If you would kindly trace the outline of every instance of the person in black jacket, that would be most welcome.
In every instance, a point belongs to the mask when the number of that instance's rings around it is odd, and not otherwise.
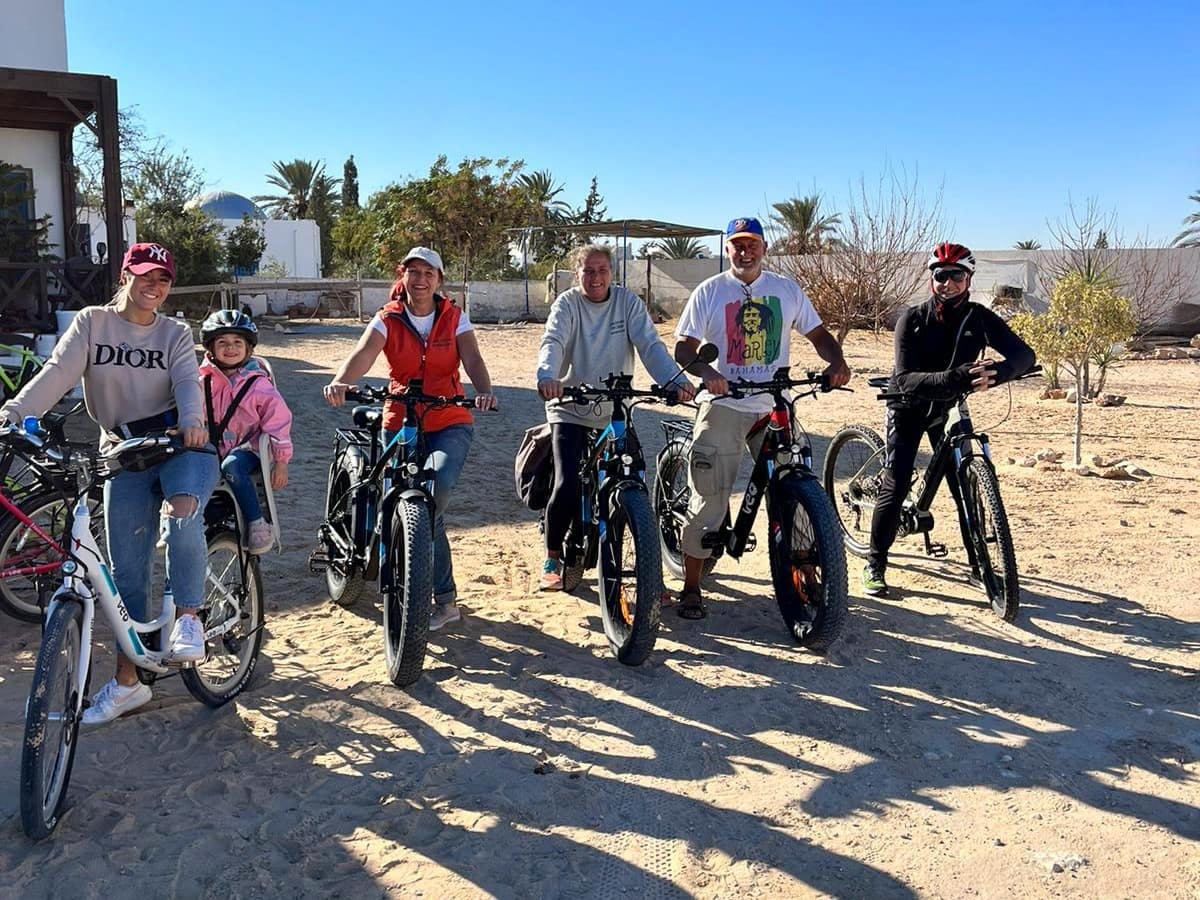
[[[942,438],[947,407],[962,393],[983,391],[1022,375],[1035,365],[1034,351],[991,310],[969,300],[971,279],[977,263],[969,248],[946,241],[935,248],[928,261],[931,297],[920,305],[907,308],[900,316],[894,332],[895,365],[888,391],[909,394],[905,401],[889,401],[886,425],[886,455],[879,493],[872,521],[870,551],[862,577],[864,593],[871,596],[887,596],[888,590],[885,578],[888,552],[898,531],[902,507],[912,481],[916,454],[922,433],[927,434],[934,448]],[[983,353],[988,347],[1004,356],[1000,362]],[[958,484],[948,481],[957,502]]]

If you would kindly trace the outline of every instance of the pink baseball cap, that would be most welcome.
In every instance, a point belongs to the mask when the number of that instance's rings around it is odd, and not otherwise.
[[[126,251],[122,265],[122,270],[127,270],[136,275],[143,275],[155,269],[161,269],[167,272],[173,282],[176,278],[176,271],[172,254],[167,249],[156,243],[138,243],[133,245]]]

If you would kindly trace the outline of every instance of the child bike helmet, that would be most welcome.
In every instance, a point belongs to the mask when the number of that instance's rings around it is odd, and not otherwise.
[[[258,330],[252,319],[240,310],[224,309],[213,313],[205,319],[201,327],[201,342],[206,349],[210,351],[216,338],[225,334],[235,334],[244,338],[252,350],[258,343]]]
[[[976,259],[968,248],[960,244],[945,242],[934,248],[927,262],[927,267],[930,271],[936,268],[954,266],[963,269],[970,275],[974,274],[976,267]]]

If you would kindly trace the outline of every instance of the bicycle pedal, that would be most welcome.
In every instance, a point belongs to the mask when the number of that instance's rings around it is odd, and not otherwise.
[[[755,550],[757,545],[757,537],[752,533],[747,536],[745,547],[745,552],[750,552]]]
[[[930,543],[927,548],[927,554],[934,558],[945,558],[948,554],[948,550],[945,544],[937,543]]]
[[[311,552],[308,561],[308,565],[309,571],[313,574],[321,574],[325,572],[329,565],[329,557],[326,549],[318,548]]]

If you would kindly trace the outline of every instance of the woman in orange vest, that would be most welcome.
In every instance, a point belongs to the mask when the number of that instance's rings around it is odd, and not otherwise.
[[[466,313],[437,291],[444,281],[444,267],[440,254],[426,247],[413,247],[398,268],[399,279],[391,289],[390,299],[364,331],[356,347],[324,390],[325,401],[335,408],[344,404],[346,390],[367,374],[382,350],[389,365],[391,392],[402,392],[412,378],[422,379],[424,393],[439,396],[462,395],[460,364],[476,390],[475,406],[482,411],[497,408],[488,370],[480,353],[474,329]],[[424,417],[427,444],[434,474],[434,607],[429,629],[435,631],[461,619],[443,513],[463,467],[473,438],[472,412],[460,406],[429,410]],[[390,403],[384,407],[384,438],[386,444],[403,425],[404,411],[401,405]]]

